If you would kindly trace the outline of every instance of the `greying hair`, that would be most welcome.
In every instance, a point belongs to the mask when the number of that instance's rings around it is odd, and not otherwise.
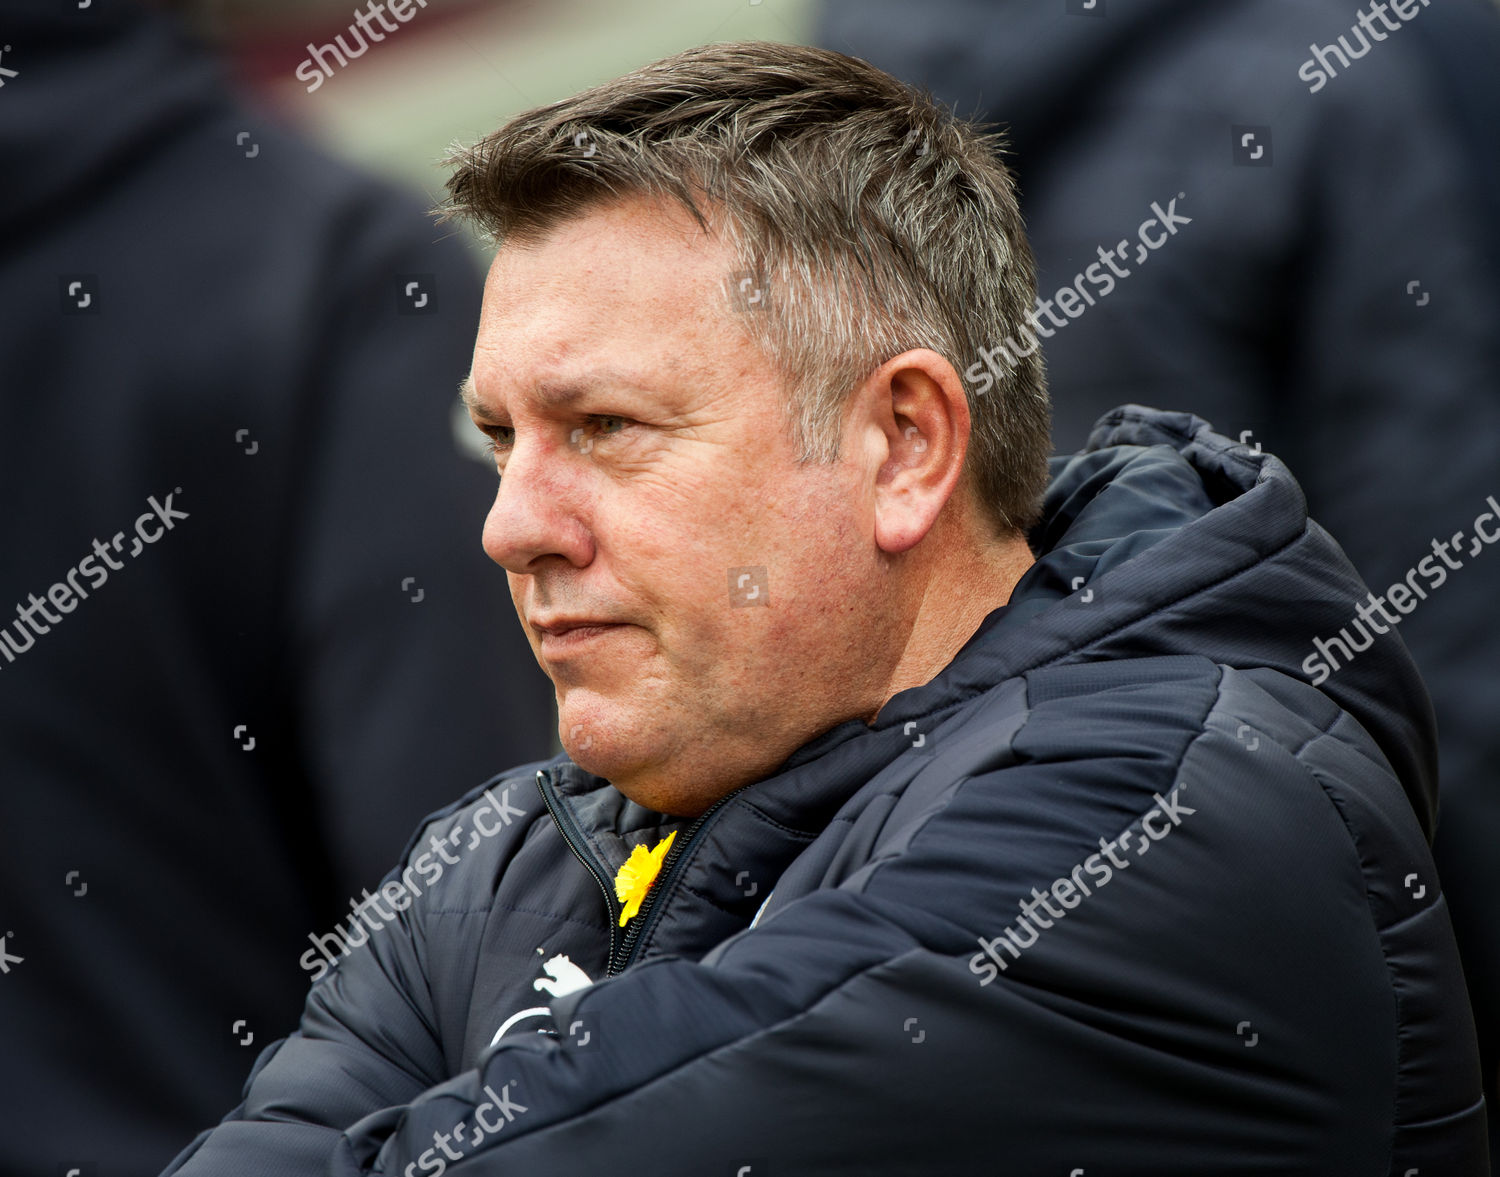
[[[743,325],[785,381],[787,424],[802,461],[835,461],[849,396],[885,361],[912,348],[931,348],[964,373],[983,347],[1016,336],[1027,326],[1035,297],[1035,269],[1009,174],[998,156],[1003,137],[955,116],[931,97],[860,60],[822,49],[767,42],[740,42],[692,48],[564,100],[522,113],[471,147],[454,147],[443,214],[469,220],[496,244],[537,242],[559,224],[611,199],[633,195],[676,199],[740,260],[727,294],[741,299]],[[965,477],[996,531],[1025,531],[1037,520],[1048,474],[1049,410],[1040,350],[1006,369],[993,396],[966,389],[973,422]]]

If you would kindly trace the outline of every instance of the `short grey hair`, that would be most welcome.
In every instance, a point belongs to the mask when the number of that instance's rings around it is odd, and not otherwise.
[[[787,424],[802,461],[835,461],[849,396],[886,360],[913,348],[931,348],[976,381],[980,351],[1025,329],[1035,300],[1035,269],[1009,173],[999,157],[1003,137],[951,113],[931,97],[861,60],[828,50],[767,42],[738,42],[692,48],[564,100],[522,113],[471,147],[454,146],[443,214],[470,221],[496,245],[539,241],[559,224],[610,200],[633,195],[676,199],[739,260],[736,277],[759,305],[739,318],[785,381]],[[1025,532],[1039,517],[1050,449],[1048,401],[1040,349],[1006,367],[993,396],[966,387],[973,425],[964,477],[997,532]]]

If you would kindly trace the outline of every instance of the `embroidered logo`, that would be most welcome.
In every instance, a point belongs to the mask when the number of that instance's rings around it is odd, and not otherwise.
[[[587,987],[593,983],[591,978],[565,954],[557,954],[543,963],[543,970],[549,976],[535,980],[533,988],[539,991],[545,990],[554,997],[560,997]]]
[[[548,975],[534,980],[533,987],[538,991],[545,991],[555,998],[564,996],[592,985],[594,981],[565,954],[557,954],[542,963],[542,971]],[[490,1045],[494,1045],[518,1023],[529,1018],[550,1017],[551,1007],[541,1006],[521,1010],[505,1020],[492,1038]]]

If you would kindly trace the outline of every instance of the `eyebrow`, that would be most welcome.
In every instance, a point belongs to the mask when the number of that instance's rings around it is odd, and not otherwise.
[[[468,374],[461,380],[458,389],[458,395],[463,406],[472,414],[477,413],[480,408],[478,394],[473,382],[472,375]]]
[[[618,372],[606,371],[586,379],[574,381],[543,382],[534,387],[535,396],[544,408],[555,410],[568,408],[597,388],[610,387],[645,393],[651,392]],[[485,415],[471,374],[464,377],[459,386],[459,396],[466,409],[475,415]]]

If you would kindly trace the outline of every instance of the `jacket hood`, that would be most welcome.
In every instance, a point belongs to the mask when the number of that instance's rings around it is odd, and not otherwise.
[[[132,2],[78,6],[33,0],[6,0],[3,66],[16,76],[0,75],[4,85],[0,107],[0,150],[7,162],[7,182],[0,186],[0,235],[34,233],[45,219],[66,217],[104,176],[114,183],[137,161],[151,159],[172,130],[222,106],[220,70],[165,16]]]
[[[946,680],[958,691],[1055,663],[1185,655],[1202,657],[1238,669],[1268,668],[1295,679],[1313,681],[1305,665],[1316,652],[1314,642],[1348,628],[1370,591],[1334,539],[1308,516],[1303,493],[1283,461],[1216,433],[1210,424],[1193,415],[1126,405],[1099,419],[1083,452],[1054,459],[1042,520],[1029,537],[1037,561],[1016,586],[1008,606],[993,612],[949,667],[923,691]],[[1366,729],[1390,761],[1430,841],[1435,826],[1437,798],[1436,726],[1427,690],[1400,636],[1392,628],[1316,684]]]

